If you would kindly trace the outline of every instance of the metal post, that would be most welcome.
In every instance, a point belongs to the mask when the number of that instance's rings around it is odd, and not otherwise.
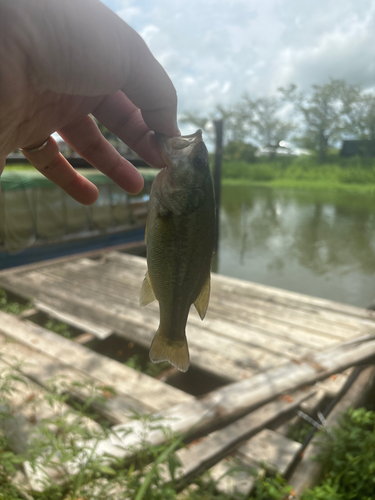
[[[222,155],[223,143],[223,120],[221,119],[219,120],[214,120],[215,131],[216,133],[215,148],[215,152],[213,172],[213,183],[215,196],[216,208],[216,233],[215,254],[218,250],[219,240],[219,224],[220,208],[221,186]]]

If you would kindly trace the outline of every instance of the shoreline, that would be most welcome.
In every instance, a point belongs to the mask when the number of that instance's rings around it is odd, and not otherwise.
[[[276,188],[295,189],[308,190],[306,189],[321,190],[335,190],[368,193],[375,193],[375,183],[367,184],[344,183],[325,181],[324,180],[318,181],[312,181],[288,179],[277,179],[269,181],[255,181],[248,179],[234,179],[226,178],[222,180],[222,184],[229,186],[247,186]]]

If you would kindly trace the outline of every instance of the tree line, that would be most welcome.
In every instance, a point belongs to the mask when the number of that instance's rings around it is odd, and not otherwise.
[[[291,141],[299,147],[315,152],[321,164],[326,160],[329,149],[335,147],[342,139],[353,139],[370,141],[369,144],[375,145],[375,94],[365,90],[360,86],[350,84],[340,79],[331,79],[328,83],[320,85],[312,85],[309,91],[303,92],[293,84],[286,87],[280,87],[276,96],[253,98],[246,92],[238,102],[228,107],[217,105],[213,112],[206,116],[186,112],[179,121],[203,128],[211,141],[213,133],[207,125],[214,119],[224,119],[226,151],[242,151],[242,159],[252,156],[256,146],[278,145],[280,141]],[[374,156],[375,148],[370,147],[367,151]]]

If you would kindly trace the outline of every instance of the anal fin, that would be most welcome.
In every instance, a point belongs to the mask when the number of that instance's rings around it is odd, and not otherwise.
[[[142,284],[142,286],[140,294],[140,306],[143,307],[156,300],[148,274],[148,272],[146,272],[146,274]]]
[[[210,274],[209,274],[206,281],[203,286],[197,298],[194,303],[195,307],[198,312],[201,319],[203,320],[206,314],[209,302],[210,294]]]

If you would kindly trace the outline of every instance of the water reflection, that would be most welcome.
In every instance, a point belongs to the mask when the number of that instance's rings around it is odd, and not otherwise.
[[[354,193],[275,189],[255,187],[227,186],[223,188],[220,227],[220,245],[218,259],[218,271],[223,274],[351,304],[367,307],[375,298],[375,201],[374,196]]]

